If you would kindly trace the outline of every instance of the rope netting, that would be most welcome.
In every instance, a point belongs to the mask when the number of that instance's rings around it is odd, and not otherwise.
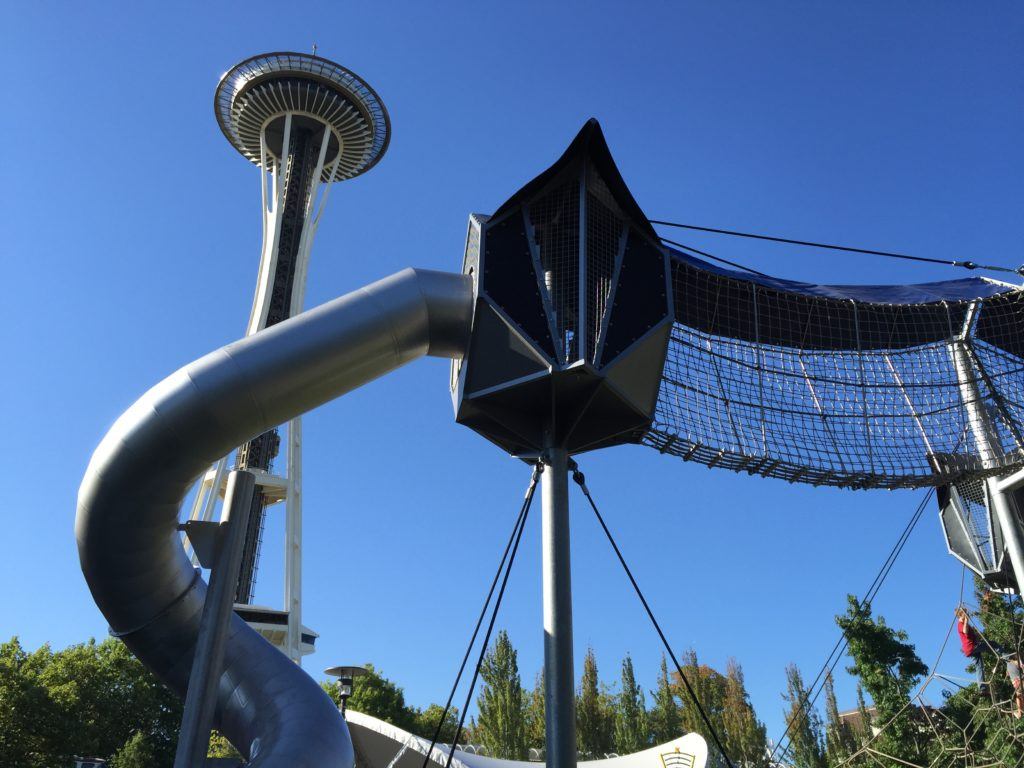
[[[1018,466],[1024,457],[1024,290],[984,278],[911,286],[828,287],[783,281],[725,270],[671,249],[675,315],[654,423],[643,441],[662,452],[713,466],[805,483],[861,488],[917,487],[947,483],[966,475],[984,476]]]
[[[971,679],[963,677],[964,660],[956,646],[955,619],[951,623],[931,671],[905,706],[887,722],[870,723],[870,736],[859,743],[847,757],[829,764],[830,768],[879,767],[890,768],[1019,768],[1024,765],[1024,725],[1016,692],[1008,674],[1007,663],[1019,665],[1024,639],[1024,626],[1017,612],[1012,624],[1016,647],[997,647],[981,635],[984,651],[984,687]],[[898,754],[894,754],[890,730],[908,714],[915,726],[912,738],[919,753],[917,760],[908,757],[905,730]],[[940,705],[935,704],[935,688],[939,688]],[[954,693],[944,686],[953,685],[957,689]]]

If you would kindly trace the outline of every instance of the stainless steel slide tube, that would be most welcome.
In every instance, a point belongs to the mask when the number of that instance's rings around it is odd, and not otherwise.
[[[190,486],[211,463],[246,440],[424,355],[460,358],[465,348],[472,317],[472,287],[465,276],[409,269],[222,348],[180,369],[146,393],[118,419],[94,452],[79,491],[76,532],[81,565],[92,594],[114,633],[151,669],[181,695],[185,693],[207,587],[184,554],[177,529],[179,507]],[[343,719],[315,681],[232,614],[218,694],[216,725],[256,767],[352,766],[354,753]]]

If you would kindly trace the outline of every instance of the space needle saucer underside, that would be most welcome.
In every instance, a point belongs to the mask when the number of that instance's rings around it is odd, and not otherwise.
[[[386,109],[375,91],[354,73],[324,58],[305,54],[283,52],[259,55],[239,63],[222,77],[215,94],[215,110],[218,122],[224,134],[240,153],[256,165],[261,165],[261,135],[267,127],[288,114],[327,125],[340,141],[341,157],[332,173],[339,146],[332,136],[330,155],[320,176],[324,182],[348,179],[363,173],[378,162],[386,150],[390,137],[390,122]],[[270,145],[267,150],[273,155],[280,155],[280,149]]]

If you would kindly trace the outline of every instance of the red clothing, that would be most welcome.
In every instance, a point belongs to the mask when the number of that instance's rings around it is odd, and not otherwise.
[[[972,657],[977,649],[978,637],[977,632],[969,625],[965,621],[957,620],[957,628],[960,639],[962,650],[965,656]]]

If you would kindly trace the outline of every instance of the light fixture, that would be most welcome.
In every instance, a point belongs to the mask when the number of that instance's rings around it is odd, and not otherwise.
[[[335,666],[324,670],[325,674],[338,678],[338,682],[339,696],[341,700],[341,711],[343,716],[345,716],[347,700],[352,695],[353,689],[353,679],[368,674],[368,670],[364,668],[356,666]]]

